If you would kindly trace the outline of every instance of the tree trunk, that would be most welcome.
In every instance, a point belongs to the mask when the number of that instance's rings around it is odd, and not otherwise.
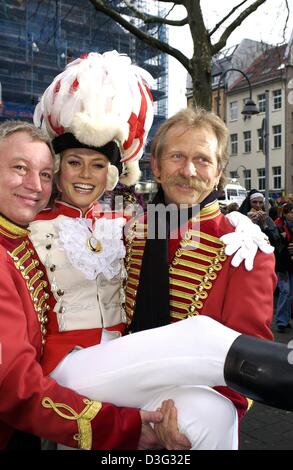
[[[188,20],[193,42],[193,56],[190,61],[191,75],[193,86],[193,105],[201,106],[209,110],[211,109],[211,97],[212,93],[211,86],[211,60],[212,60],[210,39],[203,18],[199,0],[185,0],[184,5],[188,13]]]

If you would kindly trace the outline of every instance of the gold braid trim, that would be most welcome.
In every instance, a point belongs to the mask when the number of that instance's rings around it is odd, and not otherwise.
[[[74,440],[78,441],[78,448],[84,450],[90,450],[92,447],[92,430],[90,422],[94,419],[102,407],[102,403],[97,401],[93,401],[88,399],[82,399],[86,406],[82,412],[78,414],[69,406],[65,404],[59,403],[54,403],[49,397],[45,397],[42,401],[42,406],[45,408],[52,409],[62,418],[69,420],[76,420],[78,427],[78,433],[73,436]],[[63,413],[60,409],[64,408],[69,414]]]
[[[248,411],[253,407],[254,403],[255,402],[251,399],[247,397],[246,396],[247,403],[248,401],[248,406],[247,411]]]
[[[0,224],[2,228],[3,228],[10,233],[6,233],[5,231],[1,230],[1,233],[5,235],[10,238],[15,238],[24,237],[28,235],[29,231],[7,220],[7,219],[0,215]]]

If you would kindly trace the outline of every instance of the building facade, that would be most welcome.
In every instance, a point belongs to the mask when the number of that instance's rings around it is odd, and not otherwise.
[[[280,197],[285,193],[292,193],[292,178],[288,177],[291,172],[290,153],[290,135],[292,107],[288,102],[288,80],[292,67],[285,56],[286,46],[270,47],[253,62],[245,71],[251,83],[252,89],[252,98],[259,108],[259,114],[247,117],[240,114],[249,95],[249,88],[246,80],[242,77],[232,85],[226,94],[226,121],[230,134],[230,141],[229,148],[230,158],[226,173],[232,178],[240,176],[240,182],[249,190],[254,188],[264,192],[267,178],[269,182],[269,195],[274,198]],[[268,119],[269,146],[268,153],[268,174],[266,174],[266,157],[263,150],[263,128],[265,118]]]
[[[262,43],[245,39],[238,46],[228,49],[213,59],[212,68],[212,110],[216,113],[225,121],[230,133],[229,150],[229,163],[226,170],[227,177],[238,180],[248,190],[255,188],[264,193],[267,178],[269,178],[269,195],[274,198],[287,194],[293,193],[293,31],[291,38],[287,45],[275,47]],[[249,96],[250,92],[247,80],[238,71],[227,72],[232,68],[236,68],[245,73],[251,84],[252,98],[260,110],[259,114],[248,117],[241,114],[246,100]],[[268,96],[269,146],[269,158],[267,162],[263,149],[263,127],[266,114],[266,96]],[[187,102],[191,104],[191,91],[189,85],[190,77],[187,81]],[[269,167],[268,175],[266,175],[266,162]]]

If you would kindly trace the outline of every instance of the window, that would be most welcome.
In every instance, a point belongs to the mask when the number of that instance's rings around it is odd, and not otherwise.
[[[238,174],[237,171],[230,171],[230,178],[233,179],[237,179],[238,178]]]
[[[258,179],[258,189],[261,190],[265,190],[265,168],[260,168],[262,169],[257,169]]]
[[[233,121],[237,120],[238,118],[238,105],[237,101],[232,101],[234,102],[230,102],[230,120]]]
[[[281,189],[281,167],[279,166],[277,167],[273,167],[273,185],[274,189]]]
[[[281,109],[282,105],[282,90],[280,89],[273,91],[273,109],[276,110]]]
[[[251,170],[249,169],[246,170],[245,169],[243,173],[244,177],[244,185],[246,189],[246,190],[250,191],[251,189]]]
[[[238,153],[238,134],[236,133],[237,134],[232,134],[230,135],[231,147],[231,155],[237,155]]]
[[[265,112],[266,108],[266,95],[264,94],[259,94],[257,97],[258,101],[258,105],[260,113]]]
[[[261,129],[257,129],[258,143],[258,148],[259,152],[261,150],[263,150],[263,144],[262,133],[262,129],[260,128]]]
[[[220,79],[221,75],[219,74],[215,75],[213,75],[212,78],[212,86],[215,86],[219,84]]]
[[[281,136],[282,138],[281,131],[281,125],[276,125],[274,126],[273,127],[273,148],[281,148],[282,141]]]
[[[244,153],[251,153],[251,131],[245,131],[244,133],[243,131],[244,145]]]
[[[237,195],[237,189],[227,189],[227,197],[229,200],[234,197],[237,197],[238,193]]]

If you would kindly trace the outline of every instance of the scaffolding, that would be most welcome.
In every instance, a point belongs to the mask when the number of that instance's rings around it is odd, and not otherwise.
[[[0,82],[2,86],[2,105],[0,109],[0,120],[9,118],[26,119],[32,119],[34,107],[43,92],[57,74],[61,72],[67,63],[86,52],[96,51],[101,53],[107,50],[115,49],[119,52],[128,54],[136,64],[148,70],[155,79],[155,86],[152,90],[155,103],[155,117],[154,130],[167,116],[167,82],[168,64],[166,55],[140,41],[111,19],[103,14],[95,10],[88,0],[28,0],[20,2],[16,0],[3,0],[0,6]],[[136,25],[160,39],[166,40],[167,35],[166,26],[156,27],[152,25],[144,27],[139,20],[130,14],[129,18]],[[138,0],[133,2],[136,8],[146,9],[151,7],[153,12],[154,5],[158,9],[158,2],[151,0]],[[124,3],[118,0],[112,0],[113,7],[119,12],[126,8]]]

